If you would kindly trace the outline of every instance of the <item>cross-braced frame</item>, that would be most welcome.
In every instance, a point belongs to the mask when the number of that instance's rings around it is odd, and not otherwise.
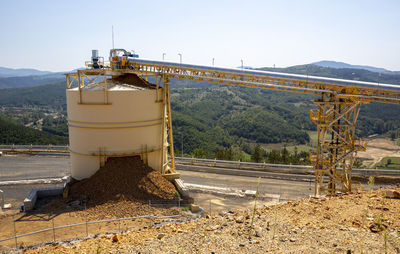
[[[355,101],[351,99],[339,98],[332,94],[328,95],[323,94],[321,99],[313,101],[319,109],[310,112],[310,119],[317,125],[318,141],[316,153],[311,154],[310,159],[316,172],[315,185],[315,194],[318,195],[328,191],[328,194],[333,195],[338,191],[345,192],[350,192],[353,190],[352,181],[352,169],[357,151],[366,150],[366,141],[356,138],[356,124],[360,109],[361,101]]]

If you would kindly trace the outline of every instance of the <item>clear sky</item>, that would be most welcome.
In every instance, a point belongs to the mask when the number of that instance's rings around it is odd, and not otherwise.
[[[368,65],[386,68],[390,70],[400,70],[400,1],[334,0],[296,0],[290,1],[280,0],[264,1],[240,0],[207,0],[113,1],[109,0],[87,1],[0,0],[0,66],[14,68],[31,68],[54,71],[67,71],[83,66],[85,61],[90,59],[92,49],[98,49],[101,55],[108,58],[109,50],[112,46],[111,27],[114,26],[115,40],[115,47],[135,50],[141,57],[158,60],[162,59],[162,53],[166,52],[166,60],[179,61],[178,53],[182,53],[184,63],[211,65],[213,57],[217,66],[235,67],[240,65],[242,58],[246,66],[258,67],[271,66],[283,67],[323,60],[343,61],[351,64]]]

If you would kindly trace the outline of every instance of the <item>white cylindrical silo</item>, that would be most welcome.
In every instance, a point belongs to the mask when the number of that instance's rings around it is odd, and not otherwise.
[[[110,80],[105,82],[92,83],[80,89],[76,88],[67,89],[67,108],[68,118],[72,177],[78,180],[89,177],[97,171],[106,157],[115,156],[125,156],[137,154],[142,155],[150,167],[161,172],[162,164],[162,142],[163,104],[159,99],[163,92],[162,88],[156,89],[149,87],[138,87],[131,84],[124,84]]]

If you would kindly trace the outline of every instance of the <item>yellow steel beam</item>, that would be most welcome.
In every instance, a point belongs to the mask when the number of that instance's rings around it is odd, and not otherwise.
[[[182,66],[173,66],[145,63],[129,62],[127,69],[122,71],[138,73],[140,75],[147,75],[151,74],[155,75],[160,74],[166,75],[170,78],[191,80],[229,85],[276,90],[309,94],[333,94],[338,98],[342,98],[348,100],[359,101],[363,103],[374,102],[378,102],[400,104],[400,90],[387,89],[349,85],[340,85],[327,82],[321,82],[297,79],[282,78],[276,77],[235,72],[200,69]]]

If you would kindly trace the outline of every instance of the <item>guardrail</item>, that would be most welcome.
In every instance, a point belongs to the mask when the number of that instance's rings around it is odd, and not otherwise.
[[[304,165],[277,164],[234,161],[205,159],[182,157],[175,157],[176,164],[189,165],[202,166],[220,168],[228,168],[244,170],[251,170],[258,171],[279,173],[294,174],[301,174],[314,175],[315,173],[312,166]],[[400,177],[400,171],[398,170],[367,169],[354,168],[351,173],[356,176],[389,176]]]
[[[0,151],[9,152],[50,152],[65,153],[69,153],[69,146],[48,145],[0,145]]]
[[[175,157],[176,164],[190,165],[205,166],[210,167],[231,168],[245,170],[251,170],[269,172],[293,174],[301,174],[314,175],[315,173],[312,166],[304,165],[276,164],[234,161],[198,158],[180,157]],[[69,146],[43,145],[0,145],[0,151],[27,152],[46,152],[65,153],[69,153]],[[353,168],[352,174],[356,176],[391,176],[400,177],[400,170],[367,169]]]

